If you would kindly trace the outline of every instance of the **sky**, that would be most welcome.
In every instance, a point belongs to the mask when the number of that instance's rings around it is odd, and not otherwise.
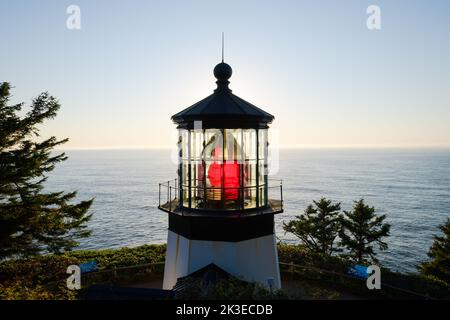
[[[0,27],[3,33],[0,54],[0,81],[8,81],[14,86],[12,102],[29,102],[41,92],[48,91],[60,100],[62,107],[57,117],[42,126],[41,135],[70,139],[65,148],[109,148],[160,147],[172,145],[175,126],[170,119],[172,115],[211,94],[216,86],[212,71],[221,58],[221,33],[225,31],[225,61],[234,68],[230,86],[235,94],[273,114],[275,119],[271,128],[277,135],[282,146],[335,147],[450,147],[450,1],[420,1],[408,0],[386,1],[343,0],[279,1],[189,1],[47,0],[2,0],[0,4]],[[81,29],[71,31],[66,25],[68,5],[78,5],[81,11]],[[367,29],[367,7],[376,4],[381,10],[381,30]]]

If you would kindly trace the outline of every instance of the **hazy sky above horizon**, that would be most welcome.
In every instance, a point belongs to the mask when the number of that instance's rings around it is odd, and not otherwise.
[[[230,86],[235,94],[275,115],[273,130],[279,130],[281,145],[326,146],[450,146],[450,1],[316,1],[150,1],[78,0],[65,1],[43,0],[18,0],[0,2],[0,23],[3,44],[0,53],[0,81],[9,81],[13,86],[13,102],[29,101],[43,91],[48,91],[61,100],[62,108],[58,116],[43,127],[42,136],[70,137],[70,141],[65,147],[73,148],[163,146],[171,144],[170,136],[174,128],[170,116],[209,95],[215,87],[212,70],[220,60],[221,31],[226,32],[225,60],[234,68]],[[367,6],[375,4],[381,8],[381,30],[370,30],[366,28]],[[81,30],[66,29],[67,7],[73,3],[81,8]]]

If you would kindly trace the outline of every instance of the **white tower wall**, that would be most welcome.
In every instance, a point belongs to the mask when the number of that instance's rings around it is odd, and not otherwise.
[[[272,279],[272,284],[274,289],[280,289],[281,285],[277,251],[275,235],[273,234],[238,242],[191,240],[179,235],[174,232],[169,230],[168,235],[163,287],[165,289],[172,289],[176,283],[178,278],[188,275],[211,263],[215,264],[219,267],[240,279],[251,282],[257,282],[265,286],[269,286],[269,279]]]

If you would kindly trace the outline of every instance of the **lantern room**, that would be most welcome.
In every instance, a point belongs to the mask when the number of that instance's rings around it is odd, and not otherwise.
[[[281,182],[268,179],[268,127],[275,117],[233,94],[229,86],[229,80],[232,74],[232,68],[222,61],[214,69],[217,87],[211,95],[171,117],[178,130],[178,160],[177,170],[178,178],[159,184],[159,209],[168,213],[168,231],[163,288],[172,289],[179,279],[211,264],[215,265],[243,280],[260,283],[272,288],[281,288],[276,244],[274,218],[275,214],[283,211],[282,188]]]
[[[214,69],[217,87],[211,95],[171,117],[177,126],[178,132],[178,178],[160,185],[160,209],[171,212],[198,212],[207,211],[211,213],[224,212],[257,212],[266,211],[272,213],[282,212],[281,183],[268,180],[268,125],[275,119],[272,115],[233,94],[229,86],[229,80],[232,74],[232,68],[222,61]],[[271,193],[276,196],[270,198]]]

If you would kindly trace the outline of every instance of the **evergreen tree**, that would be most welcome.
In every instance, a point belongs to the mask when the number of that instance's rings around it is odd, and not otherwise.
[[[46,174],[54,169],[56,164],[67,159],[65,153],[55,154],[51,152],[53,148],[69,140],[57,140],[54,136],[39,142],[39,134],[38,126],[48,119],[54,118],[60,107],[59,102],[47,93],[43,93],[33,100],[29,112],[22,116],[19,115],[23,107],[23,103],[12,105],[8,104],[10,97],[10,83],[0,83],[0,260],[12,256],[17,257],[38,254],[44,251],[56,253],[68,250],[78,245],[76,239],[89,236],[90,232],[86,227],[86,223],[91,217],[87,212],[93,200],[74,203],[76,192],[44,192],[44,183],[47,178]]]
[[[330,255],[334,252],[339,251],[334,245],[339,229],[339,217],[340,203],[332,204],[331,200],[323,198],[318,201],[313,201],[314,205],[309,205],[301,216],[296,216],[296,219],[282,225],[286,232],[292,233],[299,238],[306,247],[313,252],[320,253],[326,255]]]
[[[389,235],[390,225],[382,222],[386,219],[386,215],[375,215],[375,207],[370,207],[364,203],[363,199],[354,202],[355,203],[352,211],[345,211],[340,220],[342,228],[339,233],[340,240],[340,245],[348,250],[349,256],[359,263],[366,261],[372,261],[377,262],[375,255],[374,246],[378,245],[379,250],[384,250],[388,248],[387,243],[383,242],[382,238]]]
[[[450,284],[450,220],[448,217],[446,223],[439,226],[439,229],[443,232],[442,236],[434,236],[434,242],[430,248],[428,255],[431,259],[431,261],[423,262],[420,266],[419,264],[419,269],[422,274],[429,275],[433,276]]]

